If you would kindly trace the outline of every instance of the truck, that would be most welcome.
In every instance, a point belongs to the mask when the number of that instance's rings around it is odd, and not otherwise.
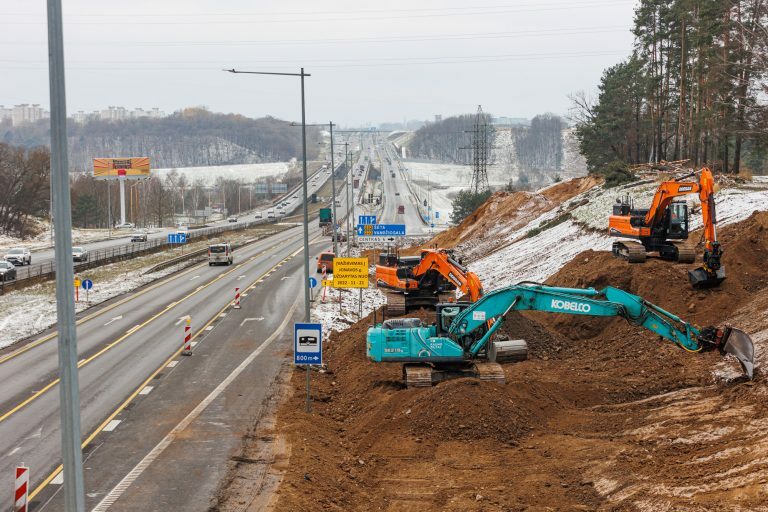
[[[398,208],[398,214],[403,214],[405,213],[405,209],[404,205],[399,205]]]
[[[332,217],[331,208],[321,208],[319,211],[319,226],[321,227],[332,224]]]

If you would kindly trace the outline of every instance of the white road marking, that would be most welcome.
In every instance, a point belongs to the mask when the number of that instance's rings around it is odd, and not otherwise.
[[[50,484],[55,485],[62,485],[64,481],[64,476],[62,471],[52,480],[51,480]]]
[[[287,279],[289,279],[293,276],[283,276],[281,279],[281,281],[283,281]]]
[[[243,293],[242,292],[241,297],[247,297],[248,295],[247,293]]]
[[[173,368],[180,362],[176,360],[172,360],[174,361],[170,361],[167,366],[169,368]]]
[[[287,325],[296,309],[296,303],[294,303],[279,327],[236,368],[202,401],[151,450],[95,507],[91,512],[103,512],[109,509],[141,474],[155,461],[180,433],[184,431],[234,380],[280,335]]]
[[[114,317],[111,320],[104,324],[104,326],[107,326],[114,322],[122,319],[123,317],[121,314],[120,316]]]
[[[197,341],[193,341],[190,343],[191,347],[195,348],[194,347],[199,343]]]
[[[141,328],[141,325],[136,325],[130,329],[127,332],[126,330],[126,334],[131,334],[140,328]]]
[[[166,309],[170,309],[171,308],[177,304],[177,302],[173,302],[167,306],[166,305]]]
[[[246,322],[253,321],[263,321],[264,319],[264,317],[256,317],[250,318],[251,317],[243,319],[243,320],[240,325],[241,328]]]
[[[145,386],[139,393],[139,395],[146,395],[150,393],[153,389],[155,387],[151,386]]]
[[[102,430],[102,431],[109,432],[114,431],[116,427],[120,424],[122,420],[121,420],[114,419],[108,423]]]
[[[204,329],[207,331],[213,330],[214,326],[210,325],[212,326],[208,326]]]
[[[196,275],[192,277],[191,276],[190,280],[194,280],[201,277],[199,276],[201,275]]]
[[[21,448],[19,447],[17,447],[15,448],[6,455],[9,456],[10,456],[14,454],[20,450]]]
[[[244,275],[239,275],[237,279],[238,281],[243,279],[247,277]]]
[[[178,321],[175,324],[175,326],[177,326],[188,319],[192,319],[190,315],[184,315],[186,316],[179,317]]]
[[[227,313],[222,313],[218,316],[222,317],[222,318],[227,316]]]
[[[198,291],[204,288],[206,286],[202,285],[198,287],[197,286],[196,291]]]

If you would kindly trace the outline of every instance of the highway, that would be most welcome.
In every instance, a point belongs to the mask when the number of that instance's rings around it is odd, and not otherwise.
[[[302,192],[300,188],[293,189],[286,195],[274,201],[272,205],[259,210],[254,210],[238,217],[238,223],[229,223],[227,218],[206,224],[210,226],[237,226],[237,224],[260,219],[265,223],[274,221],[268,218],[268,211],[272,211],[277,221],[285,211],[285,215],[298,210],[301,205]],[[115,248],[125,245],[131,245],[130,237],[135,230],[113,230],[113,237],[109,239],[79,244],[74,242],[72,246],[79,246],[84,247],[91,252],[98,250]],[[308,195],[318,191],[330,177],[330,171],[317,168],[308,177]],[[32,251],[32,265],[48,265],[54,258],[54,252],[53,248]],[[150,230],[147,234],[148,240],[165,240],[168,234],[176,232],[176,226]],[[17,279],[25,278],[32,267],[28,266],[17,266]],[[277,205],[287,201],[285,208],[277,209]]]
[[[169,433],[163,420],[182,418],[194,408],[200,395],[217,387],[230,369],[242,362],[244,352],[250,353],[273,332],[285,333],[287,324],[304,316],[300,300],[303,296],[302,228],[298,226],[235,251],[235,265],[209,267],[207,261],[91,309],[79,316],[77,331],[82,430],[87,468],[94,469],[93,449],[110,460],[86,475],[89,509],[130,471],[131,457],[108,458],[116,454],[102,438],[111,430],[111,422],[116,419],[137,425],[138,433],[129,446],[133,458],[146,456],[156,441]],[[13,467],[23,462],[32,469],[33,510],[60,510],[60,446],[57,338],[52,331],[0,352],[0,380],[4,383],[0,402],[0,452],[5,455],[0,462],[0,474],[11,474]],[[280,372],[286,354],[271,351],[260,354],[259,390],[266,391]],[[235,339],[233,347],[216,349],[218,324],[235,311],[252,322],[226,327]],[[189,358],[180,356],[185,318],[190,315],[195,341],[207,346]],[[311,253],[310,267],[314,270],[314,255],[331,246],[327,238],[320,239],[316,220],[310,224]],[[170,395],[151,391],[173,376],[183,379],[183,392],[174,387],[166,388]],[[242,310],[230,310],[236,287],[246,291]],[[10,502],[11,487],[1,486],[0,502]],[[131,413],[134,406],[149,408],[145,419]],[[325,172],[309,190],[317,190],[331,173]],[[302,203],[289,195],[289,211]],[[173,404],[152,404],[154,395]],[[217,482],[211,481],[203,489],[210,495]],[[342,194],[340,212],[346,211],[346,199]],[[242,339],[243,332],[251,332],[247,340]],[[171,373],[167,364],[176,360]],[[214,353],[202,355],[209,347]]]
[[[384,196],[381,217],[378,223],[387,224],[405,224],[407,235],[417,235],[427,233],[428,229],[422,220],[414,202],[415,199],[411,193],[405,180],[397,165],[398,159],[390,143],[382,143],[377,148],[383,166],[381,175],[383,184]],[[404,214],[397,214],[400,205],[404,206]],[[390,164],[386,159],[389,158]]]

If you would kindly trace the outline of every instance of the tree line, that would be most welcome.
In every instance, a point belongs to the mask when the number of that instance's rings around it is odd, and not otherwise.
[[[270,117],[252,119],[241,115],[213,113],[203,108],[188,108],[164,118],[156,119],[142,118],[119,121],[92,120],[82,124],[68,120],[69,158],[70,169],[82,171],[91,170],[93,157],[150,156],[153,167],[163,168],[252,163],[288,160],[301,157],[301,130],[287,122]],[[12,127],[7,123],[0,125],[1,138],[4,143],[32,147],[50,144],[49,121],[43,121]],[[307,157],[312,160],[318,154],[319,128],[308,127]]]
[[[768,28],[768,2],[764,0],[640,0],[635,12],[633,29],[635,44],[632,54],[625,60],[603,71],[596,99],[582,92],[572,96],[580,146],[591,172],[608,172],[623,165],[689,159],[694,167],[707,165],[720,172],[737,173],[746,168],[754,172],[768,172]]]

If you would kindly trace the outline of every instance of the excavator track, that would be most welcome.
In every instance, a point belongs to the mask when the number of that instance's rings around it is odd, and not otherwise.
[[[406,299],[404,294],[395,292],[387,292],[387,315],[391,317],[391,316],[402,315],[406,313]]]
[[[506,382],[504,371],[500,364],[491,362],[479,362],[474,364],[474,369],[478,378],[483,381],[496,382],[502,384]]]
[[[615,256],[620,257],[626,260],[630,263],[644,263],[646,260],[646,253],[645,248],[641,243],[635,242],[624,241],[613,243],[612,251]]]
[[[696,252],[694,247],[689,244],[682,242],[668,242],[677,248],[677,257],[676,261],[680,263],[694,263],[696,256]]]
[[[433,385],[432,378],[432,367],[427,364],[407,364],[403,366],[403,377],[407,388],[430,387]]]

